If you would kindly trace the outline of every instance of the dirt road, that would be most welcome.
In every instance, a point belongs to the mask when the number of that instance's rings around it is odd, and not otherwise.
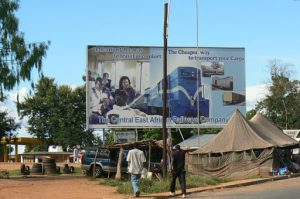
[[[61,199],[109,199],[128,199],[132,197],[130,196],[121,195],[116,193],[116,188],[107,186],[98,185],[99,180],[95,181],[89,179],[83,176],[65,176],[51,176],[43,177],[45,176],[37,177],[33,176],[25,178],[22,177],[6,179],[0,179],[0,193],[1,199]]]
[[[64,174],[57,176],[30,176],[25,178],[21,176],[13,177],[9,179],[0,179],[0,198],[3,199],[67,199],[128,199],[133,197],[124,195],[116,193],[116,188],[112,187],[99,185],[101,179],[93,180],[87,177],[79,175],[72,175]],[[13,170],[20,168],[20,164],[13,164],[1,163],[0,168],[4,169]]]

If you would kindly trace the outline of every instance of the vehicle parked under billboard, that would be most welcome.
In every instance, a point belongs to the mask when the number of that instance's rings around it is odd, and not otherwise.
[[[162,72],[163,52],[163,47],[98,46],[88,46],[87,81],[87,123],[89,128],[106,128],[110,127],[117,128],[143,128],[145,127],[160,128],[162,124],[162,115],[163,103],[162,99],[163,91],[163,76]],[[245,93],[245,52],[244,48],[206,48],[184,47],[168,47],[168,72],[167,109],[168,116],[167,121],[167,127],[186,128],[224,125],[224,121],[227,121],[237,107],[231,107],[224,103],[222,90],[231,90],[234,92]],[[245,104],[240,104],[239,108],[244,115],[246,110]],[[229,79],[234,80],[227,83],[230,85],[221,84],[221,80]],[[215,90],[213,86],[220,88]]]

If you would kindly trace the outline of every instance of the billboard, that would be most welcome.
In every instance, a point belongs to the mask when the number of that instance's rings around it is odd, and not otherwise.
[[[88,128],[161,128],[162,124],[163,100],[162,102],[163,88],[163,47],[116,46],[87,46],[87,124]],[[203,48],[189,47],[168,47],[167,52],[168,89],[167,94],[167,128],[175,128],[220,127],[225,125],[234,111],[238,109],[245,115],[246,110],[245,97],[245,48],[227,48],[207,47]]]
[[[136,142],[137,140],[136,136],[136,132],[134,131],[116,131],[115,134],[115,143],[129,143]]]

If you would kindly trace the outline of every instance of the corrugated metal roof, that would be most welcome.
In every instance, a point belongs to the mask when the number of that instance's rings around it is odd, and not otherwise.
[[[180,143],[178,144],[180,145],[182,149],[196,149],[206,144],[217,135],[215,134],[205,134],[201,135],[195,135],[187,139]]]

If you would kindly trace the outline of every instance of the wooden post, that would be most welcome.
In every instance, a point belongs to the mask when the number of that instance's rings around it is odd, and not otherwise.
[[[15,143],[15,162],[19,162],[18,151],[18,145],[19,144]]]
[[[3,143],[4,148],[3,146],[4,152],[3,156],[4,154],[4,162],[8,162],[8,158],[7,149],[7,143]]]
[[[95,177],[95,173],[96,161],[97,156],[98,152],[98,148],[97,147],[96,153],[94,158],[94,162],[93,165],[94,163],[93,168],[93,177]],[[75,157],[74,156],[74,158],[75,158]]]
[[[149,154],[148,152],[149,156],[148,169],[148,173],[150,171],[151,163],[151,142],[149,142]]]
[[[167,36],[168,20],[168,3],[165,3],[164,10],[164,40],[163,59],[163,104],[163,119],[162,124],[163,136],[163,157],[162,168],[163,178],[166,178],[167,176],[166,156],[167,140],[167,131],[166,127],[167,113],[166,109],[167,93],[167,89],[168,87],[167,82],[168,84],[167,75],[167,40],[168,34]]]
[[[123,147],[121,147],[119,153],[119,155],[117,165],[117,170],[115,178],[117,180],[121,180],[121,169],[123,157]]]

